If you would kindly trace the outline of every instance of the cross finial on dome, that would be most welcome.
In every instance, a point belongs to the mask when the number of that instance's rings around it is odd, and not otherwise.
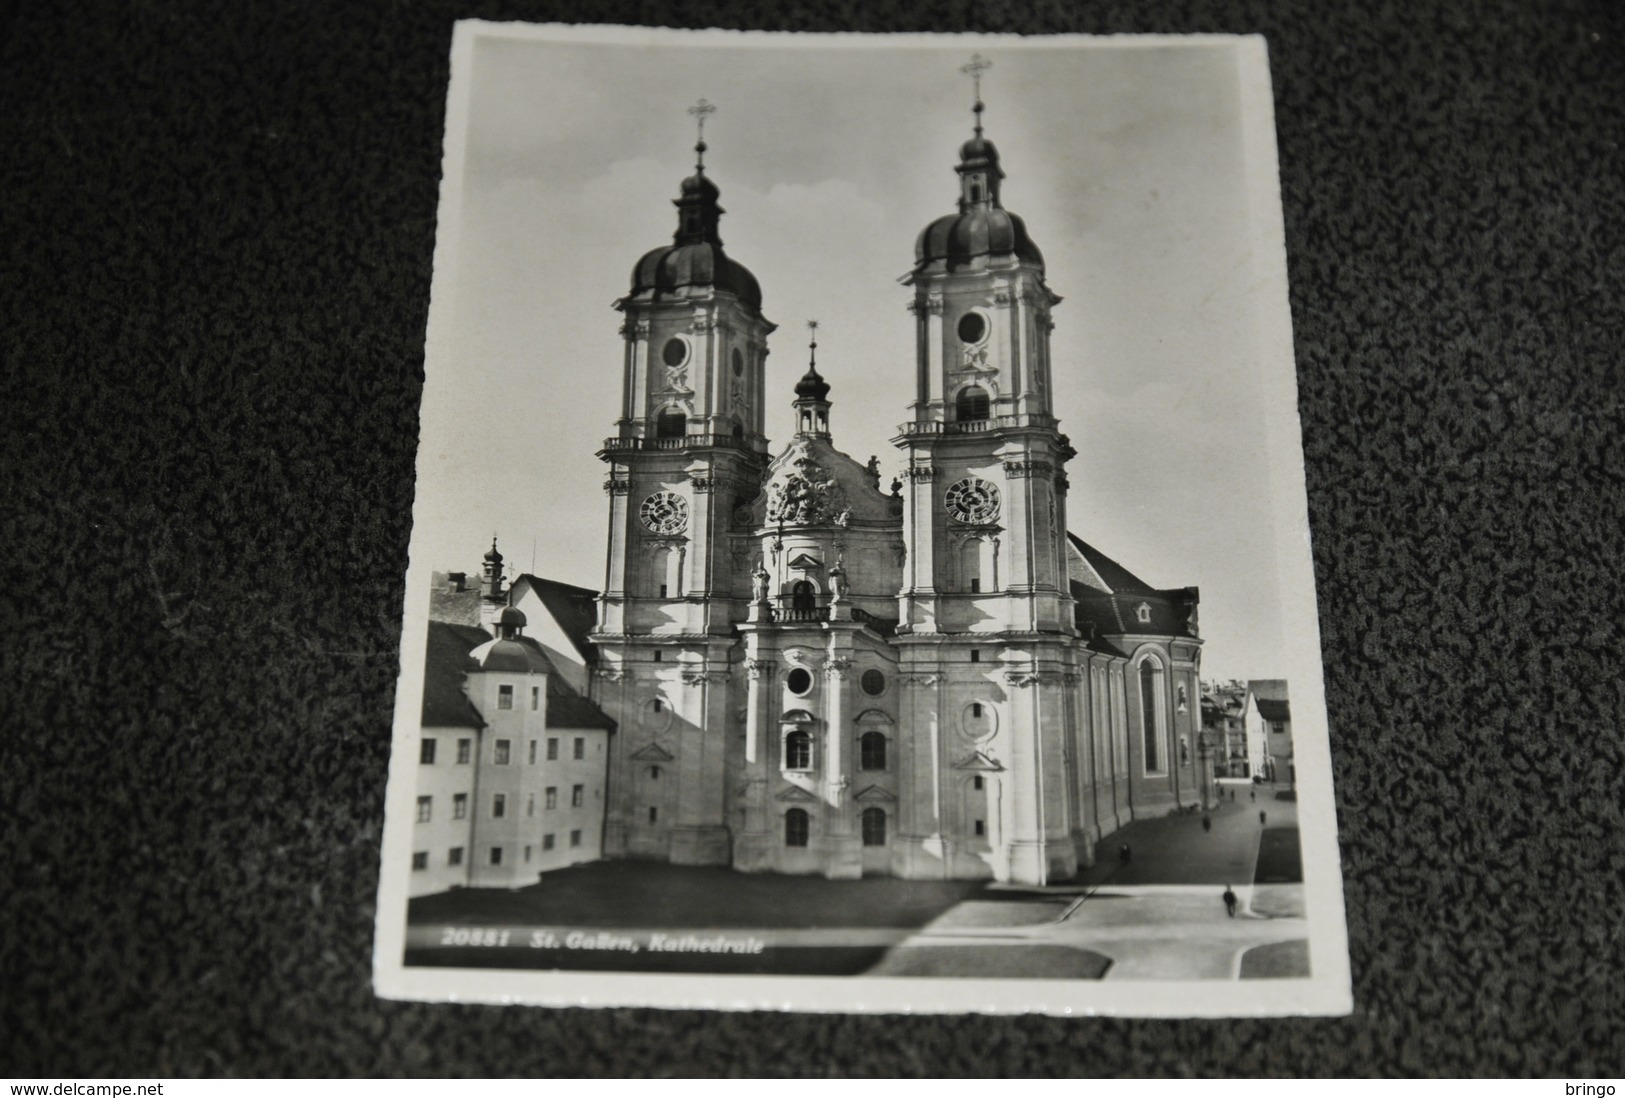
[[[981,117],[984,107],[980,93],[980,83],[983,72],[992,67],[993,63],[979,54],[973,54],[971,60],[959,70],[971,76],[973,83],[975,125],[974,132],[979,136],[982,132]]]
[[[806,324],[810,334],[810,356],[809,361],[810,367],[815,367],[817,342],[816,335],[819,323],[816,319],[809,319]]]
[[[697,124],[697,142],[695,148],[697,156],[696,170],[703,173],[703,155],[707,148],[703,135],[703,131],[706,118],[709,114],[716,112],[717,108],[702,97],[695,105],[688,108],[688,113],[696,118]]]

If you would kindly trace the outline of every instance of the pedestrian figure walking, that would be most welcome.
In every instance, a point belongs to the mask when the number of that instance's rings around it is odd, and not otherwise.
[[[1267,812],[1260,809],[1259,816],[1261,826],[1265,825],[1267,821]]]
[[[1230,789],[1230,800],[1234,803],[1236,795],[1234,789]]]
[[[1256,790],[1250,790],[1250,801],[1256,801]]]
[[[1127,843],[1123,843],[1120,847],[1119,856],[1121,865],[1126,865],[1130,863],[1132,855],[1130,847]]]
[[[1212,822],[1210,816],[1204,814],[1202,823],[1205,832],[1211,832]]]
[[[1237,897],[1229,885],[1227,884],[1222,897],[1229,917],[1234,918],[1236,913]]]

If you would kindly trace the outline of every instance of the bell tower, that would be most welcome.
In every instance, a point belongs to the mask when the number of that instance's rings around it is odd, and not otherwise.
[[[900,725],[941,729],[941,746],[916,742],[917,767],[930,766],[947,776],[939,815],[916,813],[912,842],[942,858],[952,877],[991,870],[996,879],[1043,884],[1075,873],[1077,856],[1068,821],[1066,736],[1078,669],[1074,604],[1067,575],[1065,464],[1074,453],[1051,411],[1050,312],[1061,299],[1046,286],[1044,259],[1020,218],[1002,206],[1003,171],[997,147],[984,135],[979,81],[990,63],[977,56],[963,70],[975,81],[974,134],[959,150],[957,211],[931,222],[917,238],[914,267],[902,281],[914,289],[916,399],[894,442],[907,456],[904,521],[907,556],[899,601]]]
[[[761,315],[761,288],[751,272],[724,253],[718,187],[705,175],[703,125],[715,107],[703,100],[690,109],[698,124],[695,173],[681,183],[673,242],[647,252],[632,269],[630,291],[614,304],[624,317],[623,395],[620,416],[598,455],[608,464],[609,530],[606,576],[595,640],[602,657],[594,694],[626,733],[614,739],[606,830],[606,854],[662,857],[689,864],[724,864],[727,859],[722,758],[728,725],[727,684],[734,622],[745,617],[749,562],[736,563],[728,533],[735,506],[756,496],[767,461],[762,394],[768,336],[776,327]]]
[[[900,609],[902,623],[919,632],[1022,631],[1073,632],[1073,612],[1066,575],[1064,464],[1074,453],[1051,411],[1050,310],[1062,300],[1046,286],[1043,258],[1020,217],[1002,208],[1002,169],[997,148],[983,134],[979,78],[990,63],[977,58],[964,68],[978,81],[973,137],[960,148],[958,211],[931,222],[917,238],[915,264],[903,281],[914,288],[916,393],[912,421],[901,425],[894,443],[907,454],[908,564]]]

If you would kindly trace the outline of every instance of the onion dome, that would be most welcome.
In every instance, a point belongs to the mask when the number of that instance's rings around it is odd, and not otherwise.
[[[831,388],[830,384],[818,373],[814,364],[798,382],[794,390],[799,400],[826,401]]]
[[[916,241],[914,275],[986,266],[1004,266],[1022,262],[1043,268],[1043,256],[1031,239],[1021,218],[1005,210],[1000,201],[1000,182],[1004,176],[995,144],[983,136],[980,120],[983,106],[979,100],[975,105],[976,123],[973,137],[962,145],[956,171],[960,177],[961,189],[958,212],[936,219],[920,233]]]
[[[491,671],[529,673],[534,670],[542,670],[533,652],[517,639],[503,638],[486,642],[469,653],[470,660],[482,671]]]
[[[482,598],[491,604],[505,600],[503,557],[498,550],[495,535],[490,549],[484,556],[484,562],[482,570]]]
[[[748,269],[725,255],[719,233],[719,220],[724,211],[718,203],[719,189],[705,175],[703,163],[704,140],[695,145],[699,158],[695,173],[681,183],[679,199],[673,200],[679,211],[678,227],[671,244],[650,251],[640,258],[632,271],[630,292],[624,300],[652,301],[701,295],[708,290],[730,293],[752,308],[761,309],[761,291],[758,281]]]
[[[817,329],[819,323],[815,320],[808,320],[808,326],[811,336],[809,347],[809,369],[795,386],[796,399],[793,403],[796,417],[798,435],[809,434],[827,437],[829,433],[829,409],[828,395],[832,386],[816,370]]]
[[[520,635],[527,622],[526,614],[511,605],[502,610],[496,621],[497,638],[481,645],[469,653],[470,660],[482,670],[526,673],[550,670],[545,657]]]

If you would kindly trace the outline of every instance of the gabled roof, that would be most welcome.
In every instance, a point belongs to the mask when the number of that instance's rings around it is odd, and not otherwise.
[[[1196,597],[1194,588],[1157,590],[1076,535],[1067,534],[1069,589],[1076,603],[1076,624],[1096,650],[1117,652],[1115,648],[1100,639],[1108,636],[1137,635],[1174,636],[1187,634]],[[1140,621],[1141,605],[1149,609],[1149,621]]]
[[[1256,698],[1257,704],[1260,715],[1265,721],[1290,721],[1289,702],[1284,699]]]
[[[613,731],[617,724],[589,699],[573,693],[565,694],[555,694],[550,691],[546,720],[547,727],[552,728],[578,729],[597,728]]]
[[[1289,697],[1287,680],[1281,679],[1258,679],[1247,681],[1247,688],[1254,697],[1260,699],[1273,699],[1285,701]]]
[[[591,661],[592,657],[589,636],[596,624],[598,592],[525,573],[513,582],[510,591],[525,585],[534,591],[547,610],[570,640],[584,661]]]
[[[477,627],[430,620],[429,625],[422,716],[423,727],[483,728],[487,724],[464,690],[468,672],[481,670],[472,653],[496,643],[522,650],[523,661],[511,667],[493,667],[489,669],[522,672],[554,672],[542,646],[532,638],[523,636],[507,641],[495,642],[488,632]],[[546,726],[575,729],[595,728],[614,729],[616,723],[589,699],[578,694],[561,675],[549,673]]]
[[[1134,575],[1120,564],[1073,534],[1067,533],[1069,545],[1068,562],[1069,578],[1095,588],[1100,592],[1116,594],[1158,594],[1157,590]]]
[[[431,620],[428,629],[422,715],[422,724],[426,727],[461,727],[477,729],[484,727],[485,721],[463,691],[466,673],[471,666],[468,652],[492,639],[488,633],[476,627]]]

